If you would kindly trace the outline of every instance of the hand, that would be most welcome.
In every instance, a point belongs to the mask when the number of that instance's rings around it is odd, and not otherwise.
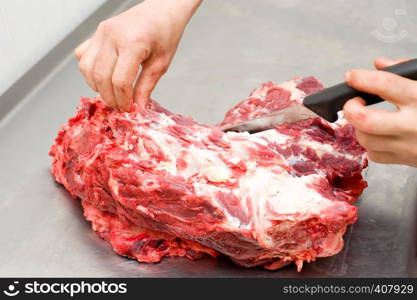
[[[100,94],[107,105],[125,111],[129,111],[134,101],[142,107],[145,107],[155,86],[162,75],[166,72],[175,53],[185,27],[187,23],[202,0],[146,0],[140,4],[118,15],[100,23],[92,37],[77,47],[75,51],[75,55],[79,61],[79,67],[89,86]]]
[[[381,163],[403,164],[417,167],[417,81],[411,80],[385,71],[369,70],[351,70],[345,73],[345,79],[347,84],[358,90],[377,95],[397,106],[397,110],[392,112],[374,109],[365,106],[364,100],[360,98],[355,98],[347,102],[344,107],[344,115],[348,122],[354,126],[357,139],[360,144],[367,150],[370,160]],[[375,65],[377,69],[384,68],[406,60],[392,60],[383,58],[375,59]]]

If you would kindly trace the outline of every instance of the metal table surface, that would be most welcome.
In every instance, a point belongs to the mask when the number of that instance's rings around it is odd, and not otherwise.
[[[114,254],[109,245],[94,234],[88,222],[84,220],[78,201],[71,198],[63,188],[54,182],[49,172],[51,161],[47,154],[60,125],[73,115],[80,96],[92,96],[79,73],[70,49],[91,33],[98,21],[133,4],[125,1],[111,1],[102,7],[0,98],[0,276],[11,276],[184,277],[203,276],[226,277],[322,277],[417,276],[416,261],[416,214],[417,171],[413,168],[394,165],[371,164],[365,173],[369,186],[359,200],[359,219],[345,234],[345,247],[338,255],[307,264],[301,273],[296,273],[294,265],[272,272],[258,268],[246,269],[235,266],[225,258],[215,259],[207,258],[194,262],[180,258],[168,258],[157,264],[141,264]],[[296,76],[315,75],[327,85],[337,83],[346,69],[354,67],[371,67],[372,59],[378,55],[397,57],[415,56],[417,41],[415,32],[417,5],[416,1],[339,1],[265,0],[261,1],[241,0],[211,0],[204,3],[189,25],[171,68],[161,81],[153,96],[168,109],[191,116],[202,122],[214,123],[220,120],[226,110],[246,96],[252,88],[267,80],[281,81]]]

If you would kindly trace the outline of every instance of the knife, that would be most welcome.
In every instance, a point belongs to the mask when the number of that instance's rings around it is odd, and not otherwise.
[[[344,83],[341,83],[307,96],[304,98],[302,104],[296,104],[275,112],[250,120],[231,125],[226,125],[220,128],[224,131],[234,131],[241,132],[246,131],[251,133],[255,133],[273,128],[278,125],[284,123],[291,123],[310,118],[321,117],[330,122],[335,122],[338,118],[337,112],[342,110],[344,105],[348,100],[358,96],[364,99],[367,105],[376,104],[385,100],[376,95],[370,94],[356,90]],[[401,63],[382,69],[382,70],[396,74],[410,79],[417,80],[417,59],[414,59]]]

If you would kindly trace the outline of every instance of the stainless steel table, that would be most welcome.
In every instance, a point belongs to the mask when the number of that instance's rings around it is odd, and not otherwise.
[[[79,202],[71,198],[63,188],[55,183],[49,174],[50,160],[47,154],[60,125],[73,115],[80,96],[92,96],[79,73],[70,49],[92,32],[98,21],[135,3],[122,1],[109,1],[2,96],[0,104],[0,276],[97,276],[166,277],[197,276],[272,277],[417,276],[416,261],[416,208],[417,174],[415,169],[403,166],[370,164],[366,172],[369,187],[358,202],[360,215],[357,223],[350,227],[345,237],[345,246],[339,255],[309,264],[298,274],[293,266],[275,272],[237,267],[225,258],[215,259],[208,258],[193,262],[179,258],[166,259],[160,264],[142,264],[115,255],[108,244],[97,237],[83,217]],[[252,88],[267,80],[281,81],[296,76],[315,75],[328,85],[341,81],[344,70],[354,67],[371,67],[372,58],[379,55],[396,57],[415,56],[417,43],[417,1],[375,1],[235,0],[207,0],[190,23],[171,69],[161,81],[153,96],[167,108],[179,113],[190,115],[202,122],[214,123],[222,119],[224,112],[247,95]]]

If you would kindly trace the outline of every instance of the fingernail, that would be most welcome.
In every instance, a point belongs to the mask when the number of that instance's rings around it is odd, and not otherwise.
[[[350,81],[351,77],[351,71],[349,70],[350,71],[346,71],[344,75],[345,81]]]
[[[380,56],[375,59],[377,60],[381,60],[385,61],[390,60],[390,59],[384,56]]]

